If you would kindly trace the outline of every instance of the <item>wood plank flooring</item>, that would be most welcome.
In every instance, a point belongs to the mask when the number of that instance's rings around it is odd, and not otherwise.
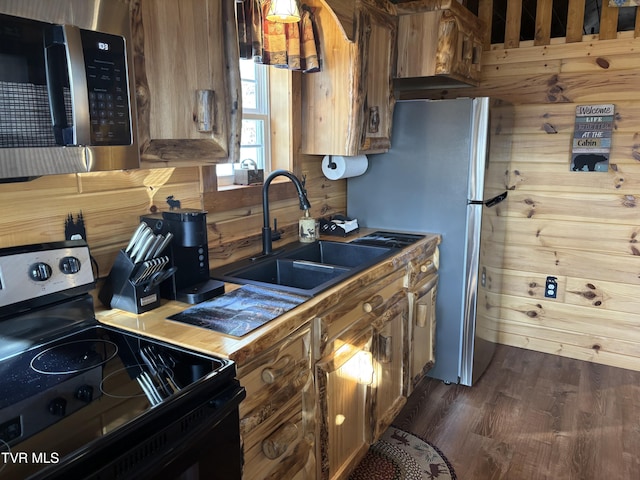
[[[489,368],[475,386],[447,385],[440,381],[428,378],[420,383],[393,424],[430,441],[441,449],[452,464],[460,480],[521,480],[542,479],[565,480],[640,479],[640,373],[522,349],[500,345]]]

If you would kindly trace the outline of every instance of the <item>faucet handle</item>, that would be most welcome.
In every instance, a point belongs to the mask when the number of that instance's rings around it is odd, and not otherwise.
[[[271,234],[271,239],[273,240],[277,240],[281,239],[281,233],[278,231],[277,226],[277,220],[275,217],[273,223],[273,228]]]

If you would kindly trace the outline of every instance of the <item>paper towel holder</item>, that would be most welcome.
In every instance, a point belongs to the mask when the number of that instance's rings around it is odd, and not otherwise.
[[[333,170],[337,169],[337,164],[333,161],[333,157],[332,155],[328,155],[329,162],[327,165],[327,167]]]

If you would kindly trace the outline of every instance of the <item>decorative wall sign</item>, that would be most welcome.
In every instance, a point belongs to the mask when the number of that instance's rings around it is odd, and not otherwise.
[[[584,105],[576,107],[576,113],[574,133],[572,146],[571,171],[595,171],[604,172],[608,171],[609,157],[614,120],[615,105],[610,104],[602,105]]]
[[[611,7],[627,7],[640,6],[640,0],[609,0],[608,2],[608,6]]]

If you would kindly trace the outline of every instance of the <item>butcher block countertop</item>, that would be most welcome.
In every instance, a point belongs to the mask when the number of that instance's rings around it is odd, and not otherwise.
[[[193,306],[182,302],[164,300],[158,308],[140,315],[116,309],[106,309],[96,300],[96,315],[99,322],[214,356],[230,359],[241,365],[309,323],[312,318],[341,302],[375,279],[383,277],[404,266],[426,249],[432,248],[440,242],[440,235],[427,233],[423,239],[399,251],[394,255],[357,274],[295,307],[258,328],[241,337],[236,337],[205,328],[166,319],[170,316],[181,312]],[[338,241],[350,241],[373,231],[369,229],[360,229],[359,233],[345,238],[329,236],[323,236],[321,240]],[[240,287],[240,285],[225,283],[225,292],[228,293]]]

